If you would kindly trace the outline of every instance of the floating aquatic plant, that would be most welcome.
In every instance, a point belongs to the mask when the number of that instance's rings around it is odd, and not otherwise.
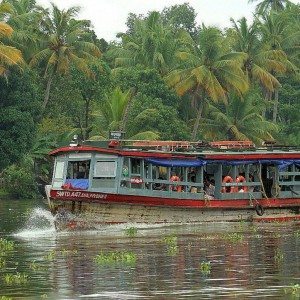
[[[298,230],[294,232],[294,236],[298,238],[300,238],[300,230]]]
[[[200,263],[200,270],[202,274],[206,275],[210,274],[211,270],[211,264],[210,262],[206,262],[204,261]]]
[[[106,253],[102,251],[100,251],[100,253],[94,259],[97,264],[102,265],[109,265],[121,263],[124,264],[135,264],[136,260],[136,254],[132,252],[128,251],[118,251],[108,252]]]
[[[0,255],[0,269],[4,269],[6,266],[6,260],[2,257]]]
[[[249,230],[253,233],[257,233],[258,229],[258,227],[254,225],[251,225],[249,228]]]
[[[136,229],[138,228],[132,227],[125,229],[125,234],[130,237],[132,237],[136,236],[138,230]]]
[[[79,253],[78,252],[78,250],[68,250],[64,248],[61,250],[54,250],[54,249],[48,252],[43,258],[49,261],[53,261],[58,255],[65,257]]]
[[[35,262],[37,261],[33,261],[29,264],[29,268],[34,271],[42,270],[46,268],[45,267],[39,263]]]
[[[9,251],[12,251],[14,249],[15,243],[13,241],[9,241],[5,239],[1,238],[0,239],[0,256],[4,254]]]
[[[272,236],[274,238],[281,238],[281,234],[277,232],[274,232]]]
[[[164,237],[163,240],[164,243],[170,246],[174,246],[177,245],[177,237],[175,235],[171,235],[171,236]]]
[[[60,252],[61,255],[64,256],[68,256],[73,255],[78,253],[78,250],[72,250],[62,249]]]
[[[16,274],[7,274],[4,276],[4,280],[6,284],[11,285],[19,285],[26,284],[28,281],[28,275],[26,274],[17,272]]]
[[[278,263],[282,261],[284,257],[283,253],[280,249],[276,249],[275,254],[275,261]]]
[[[0,296],[0,300],[13,300],[13,298],[5,296]]]
[[[241,230],[243,230],[244,229],[246,224],[245,220],[243,220],[241,219],[238,224],[238,228]]]
[[[243,241],[244,237],[245,236],[241,233],[229,233],[227,234],[223,237],[233,243],[239,243]]]
[[[300,284],[295,284],[290,286],[286,288],[284,288],[284,290],[285,294],[293,296],[294,297],[292,298],[299,299],[300,295]]]
[[[55,259],[57,254],[55,250],[51,250],[44,258],[47,260],[51,261]]]
[[[167,250],[169,255],[173,256],[177,254],[178,253],[178,249],[177,238],[175,235],[171,235],[163,238],[163,242],[167,245]]]

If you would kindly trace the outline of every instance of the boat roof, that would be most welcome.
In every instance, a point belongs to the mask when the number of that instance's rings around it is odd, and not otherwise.
[[[284,146],[266,145],[257,149],[251,141],[221,141],[208,143],[204,142],[172,141],[144,141],[122,140],[108,140],[106,141],[86,141],[81,144],[75,143],[65,147],[61,147],[54,150],[48,154],[55,156],[70,153],[91,152],[95,153],[142,158],[186,159],[226,160],[241,160],[272,159],[300,159],[300,147]]]

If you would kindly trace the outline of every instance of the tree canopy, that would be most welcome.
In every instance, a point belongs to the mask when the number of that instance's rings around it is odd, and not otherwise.
[[[35,0],[1,0],[0,5],[0,147],[1,156],[0,172],[10,166],[9,172],[20,172],[25,174],[32,164],[26,164],[26,172],[22,162],[35,161],[44,169],[38,176],[45,179],[50,167],[40,155],[53,146],[66,143],[74,133],[82,139],[107,138],[110,130],[125,130],[126,138],[179,140],[200,139],[213,140],[224,139],[251,140],[259,145],[265,140],[274,140],[281,144],[300,145],[299,125],[300,5],[286,0],[249,0],[257,4],[253,22],[243,17],[238,20],[231,19],[231,25],[224,29],[197,22],[197,11],[188,3],[178,4],[166,7],[161,11],[149,11],[146,15],[130,13],[126,22],[127,31],[118,33],[114,41],[108,42],[97,36],[90,21],[78,18],[79,7],[61,9],[53,3],[49,9],[38,5]]]

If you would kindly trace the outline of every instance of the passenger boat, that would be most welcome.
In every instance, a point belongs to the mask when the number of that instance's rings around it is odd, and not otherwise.
[[[187,223],[225,221],[275,221],[300,220],[300,150],[296,147],[277,147],[269,144],[257,149],[251,141],[226,141],[206,143],[202,142],[170,141],[131,141],[120,139],[120,135],[116,134],[118,138],[100,142],[88,141],[80,143],[75,139],[69,146],[56,149],[50,153],[54,160],[54,164],[52,184],[45,187],[50,209],[55,216],[58,224],[63,223],[70,227],[94,227],[100,224],[127,223]]]

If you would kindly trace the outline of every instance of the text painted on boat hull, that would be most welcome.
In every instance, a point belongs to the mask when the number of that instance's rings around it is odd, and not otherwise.
[[[90,199],[106,199],[107,197],[107,195],[106,194],[94,193],[90,193],[79,191],[56,191],[56,194],[53,196],[58,198],[65,197],[83,198]]]

